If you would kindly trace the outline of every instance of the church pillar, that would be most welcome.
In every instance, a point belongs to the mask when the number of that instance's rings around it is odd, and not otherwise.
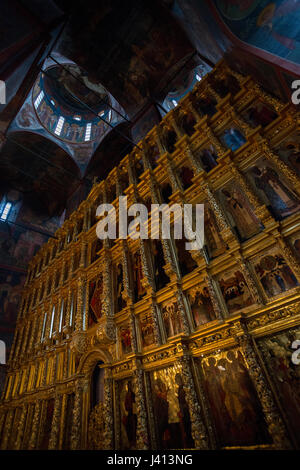
[[[41,408],[42,400],[38,399],[35,403],[33,419],[31,428],[31,432],[29,441],[28,450],[32,450],[36,449],[38,433],[39,429],[40,422]]]
[[[59,434],[57,438],[57,445],[56,449],[57,449],[61,450],[63,446],[63,442],[65,430],[66,422],[65,424],[66,416],[66,410],[68,395],[67,393],[63,393],[62,395],[61,393],[61,403],[59,419]]]
[[[212,143],[218,155],[218,158],[221,158],[228,150],[221,142],[207,123],[206,121],[201,125],[200,129],[204,135],[208,137],[208,138],[211,144]]]
[[[218,102],[222,99],[218,92],[216,91],[208,81],[206,78],[205,87],[205,91],[207,92],[214,97],[217,102]]]
[[[172,188],[172,192],[174,193],[178,191],[183,193],[183,189],[180,181],[176,174],[173,166],[173,162],[167,157],[164,163],[166,164],[166,168],[170,183]]]
[[[104,423],[104,449],[107,450],[113,449],[114,424],[113,413],[113,381],[111,375],[111,371],[108,369],[104,369],[104,394],[103,413],[105,422]]]
[[[177,113],[175,108],[168,113],[168,119],[170,122],[177,136],[177,139],[180,140],[185,134],[183,130],[180,127],[178,123],[178,118]]]
[[[226,243],[231,242],[237,239],[236,238],[231,228],[227,222],[222,210],[213,193],[210,188],[209,183],[203,180],[202,184],[202,188],[206,195],[210,206],[216,217],[216,221],[220,231],[221,236]]]
[[[51,450],[56,450],[58,447],[58,443],[60,427],[60,419],[62,404],[62,396],[61,394],[57,394],[55,398],[53,415],[51,427],[51,432],[50,436],[48,449]]]
[[[195,173],[198,174],[204,172],[204,170],[200,162],[195,156],[190,144],[188,143],[187,142],[184,150],[185,154],[190,162],[195,174]]]
[[[6,416],[5,422],[2,435],[1,450],[6,450],[8,445],[10,436],[12,431],[13,420],[15,409],[10,408],[7,413]]]
[[[210,273],[208,269],[206,269],[206,274],[204,279],[206,283],[209,293],[213,306],[216,317],[219,321],[224,319],[224,315],[222,307],[220,303],[220,300],[216,291],[215,282],[214,278],[213,277]]]
[[[256,304],[261,305],[264,303],[261,295],[258,289],[254,278],[248,266],[246,261],[240,252],[236,252],[235,251],[234,256],[237,261],[237,263],[241,270],[246,282],[249,289],[252,297]]]
[[[77,283],[78,288],[77,291],[77,295],[76,312],[72,312],[75,316],[75,331],[81,331],[83,327],[84,304],[85,299],[84,298],[84,291],[86,280],[85,276],[84,275],[80,275],[80,276]]]
[[[149,449],[148,423],[146,407],[145,398],[143,378],[144,373],[141,367],[140,361],[136,360],[135,362],[134,375],[134,381],[136,397],[136,402],[137,428],[137,432],[136,436],[137,440],[137,449],[141,450],[145,450]]]
[[[185,299],[181,287],[179,283],[178,283],[173,286],[173,290],[175,297],[177,301],[179,313],[181,320],[183,328],[183,332],[186,336],[190,334],[190,327],[187,316],[186,309]]]
[[[80,380],[78,380],[75,385],[75,397],[74,402],[73,415],[71,435],[71,450],[78,450],[80,446],[81,425],[82,401],[82,397],[83,389],[82,384]]]
[[[25,429],[26,416],[27,412],[28,405],[25,403],[24,405],[23,403],[21,414],[18,425],[17,430],[16,441],[14,447],[15,450],[20,450],[22,445],[23,437]]]
[[[153,320],[153,324],[154,332],[155,343],[158,345],[161,345],[162,343],[161,328],[160,330],[158,312],[156,300],[154,297],[155,296],[151,296],[151,312]]]
[[[250,85],[251,87],[251,93],[254,94],[259,97],[268,104],[275,109],[275,110],[278,114],[286,105],[286,103],[281,102],[279,99],[271,95],[265,91],[263,89],[258,83],[251,81]]]
[[[227,112],[232,120],[232,122],[236,124],[242,131],[246,137],[250,135],[253,132],[254,128],[249,125],[239,114],[233,107],[229,105],[228,107],[228,104],[226,108],[224,108],[225,114],[227,110]]]
[[[192,436],[194,440],[195,446],[196,449],[207,450],[210,448],[209,436],[204,422],[202,416],[201,408],[200,406],[195,388],[193,376],[191,368],[191,360],[189,356],[184,355],[177,360],[181,366],[183,386],[190,413],[190,417],[192,430]]]
[[[286,242],[286,241],[282,235],[279,232],[274,234],[274,238],[281,249],[284,255],[291,267],[300,285],[300,267],[298,259],[297,259],[292,251]]]

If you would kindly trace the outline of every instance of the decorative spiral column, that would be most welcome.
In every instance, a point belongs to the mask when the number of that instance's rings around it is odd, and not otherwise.
[[[111,371],[105,368],[104,375],[104,396],[103,413],[105,421],[104,426],[104,449],[109,450],[113,448],[114,425],[113,418],[113,397],[112,393],[113,381],[111,377]]]
[[[210,448],[209,436],[205,425],[202,416],[201,408],[198,399],[194,384],[193,374],[191,370],[190,357],[186,355],[182,355],[178,360],[178,361],[181,366],[182,376],[184,389],[190,413],[191,424],[192,430],[192,435],[197,449],[206,450]]]
[[[80,446],[81,428],[82,397],[83,389],[82,384],[79,379],[75,385],[75,394],[73,414],[72,426],[70,442],[71,442],[71,450],[78,450]]]
[[[14,412],[15,410],[13,409],[9,409],[6,416],[4,427],[2,435],[1,450],[6,450],[8,445],[12,429]]]
[[[33,419],[31,428],[31,432],[28,447],[29,451],[30,450],[36,449],[38,433],[40,421],[41,409],[42,401],[40,400],[36,400],[35,405]]]
[[[17,450],[19,450],[21,449],[23,437],[25,429],[25,423],[27,411],[28,404],[23,404],[21,414],[18,425],[17,432],[16,440],[14,448]]]
[[[58,448],[58,444],[60,427],[60,420],[62,404],[62,396],[61,394],[57,394],[55,398],[54,407],[53,417],[51,427],[51,432],[50,436],[48,449],[51,450],[55,450]]]
[[[137,448],[141,450],[145,450],[149,449],[148,423],[147,416],[145,397],[144,390],[143,377],[144,371],[140,368],[141,366],[140,361],[136,361],[134,371],[134,382],[136,399],[136,403],[137,411],[136,409],[137,419]]]

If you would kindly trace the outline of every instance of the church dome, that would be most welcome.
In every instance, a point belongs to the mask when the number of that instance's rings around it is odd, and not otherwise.
[[[111,101],[109,95],[105,89],[101,84],[90,82],[86,74],[75,64],[66,64],[62,66],[55,65],[50,67],[39,75],[33,88],[32,97],[34,107],[37,115],[42,125],[52,134],[58,138],[71,143],[83,143],[95,140],[107,129],[107,122],[111,121]]]

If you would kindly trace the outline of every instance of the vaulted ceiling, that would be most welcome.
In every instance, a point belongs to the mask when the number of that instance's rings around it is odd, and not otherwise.
[[[65,121],[72,119],[71,113],[88,114],[87,109],[79,109],[81,105],[75,96],[95,110],[104,103],[111,102],[124,117],[119,116],[103,135],[103,141],[86,143],[84,139],[70,139],[67,129],[62,136],[55,136],[55,123],[50,125],[48,140],[45,132],[51,116],[46,115],[47,126],[33,108],[27,112],[29,100],[25,102],[27,109],[21,108],[23,127],[17,129],[13,126],[8,134],[8,139],[2,150],[0,179],[27,193],[35,193],[41,203],[49,213],[54,214],[62,210],[68,198],[84,179],[91,179],[96,175],[103,176],[132,148],[130,128],[154,102],[162,104],[168,92],[177,86],[179,77],[188,75],[194,67],[212,65],[221,58],[224,46],[216,41],[208,23],[198,15],[197,28],[201,30],[201,47],[196,43],[192,27],[190,32],[183,18],[195,18],[194,10],[183,8],[181,1],[157,0],[79,0],[75,2],[68,0],[45,0],[42,5],[35,0],[20,1],[27,13],[32,15],[31,22],[27,29],[29,34],[32,24],[38,23],[41,31],[46,30],[54,19],[60,25],[53,36],[54,42],[47,60],[51,61],[53,56],[63,57],[83,72],[79,78],[87,81],[90,89],[95,90],[101,97],[89,92],[87,96],[83,96],[88,89],[82,93],[82,86],[64,71],[56,67],[50,68],[44,76],[45,95],[51,100],[64,110]],[[15,117],[24,95],[22,90],[0,116],[0,131],[9,117]],[[39,81],[37,73],[31,86]],[[36,123],[42,123],[44,129],[39,129]],[[27,92],[31,93],[28,79]],[[62,32],[56,35],[63,24]],[[43,67],[43,58],[38,67]],[[33,93],[35,99],[39,90]],[[187,4],[193,7],[192,0]],[[47,18],[47,7],[50,14]],[[35,127],[30,124],[35,121]],[[68,139],[63,139],[64,134]]]

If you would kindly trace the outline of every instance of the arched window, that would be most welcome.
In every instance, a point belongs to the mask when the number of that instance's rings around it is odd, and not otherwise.
[[[64,117],[60,116],[58,121],[54,132],[55,132],[55,134],[59,136],[61,133],[63,126],[65,120]]]
[[[0,340],[0,364],[6,364],[6,345],[4,341],[2,340]]]
[[[91,123],[89,123],[86,125],[85,140],[85,141],[89,141],[91,136]]]
[[[44,92],[42,89],[39,94],[35,100],[34,103],[35,108],[37,109],[41,102],[44,96]]]
[[[2,209],[0,218],[2,221],[6,221],[10,212],[12,207],[12,203],[8,201],[9,202],[6,202]]]

